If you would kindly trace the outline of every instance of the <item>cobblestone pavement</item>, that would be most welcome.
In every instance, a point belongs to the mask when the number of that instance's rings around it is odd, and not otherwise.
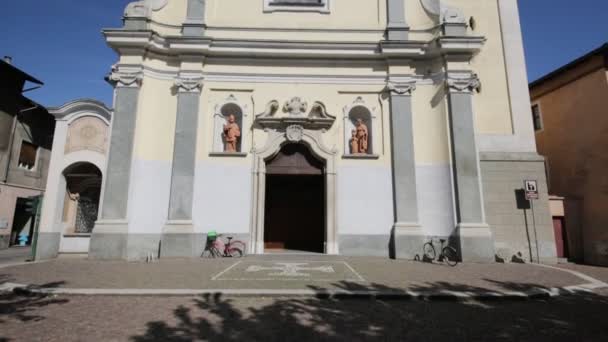
[[[7,282],[36,285],[44,287],[130,289],[325,289],[401,291],[405,290],[418,291],[448,290],[455,291],[523,291],[536,287],[546,288],[577,285],[587,282],[567,272],[532,265],[520,264],[462,264],[453,268],[440,264],[431,264],[374,258],[294,256],[264,256],[238,259],[203,260],[197,259],[165,259],[155,263],[102,262],[83,259],[62,259],[42,263],[0,268],[0,283]]]
[[[244,298],[200,297],[97,297],[63,296],[41,297],[0,296],[0,341],[234,341],[485,341],[605,341],[608,331],[606,320],[608,297],[591,294],[580,294],[543,300],[484,302],[451,302],[343,300],[339,301],[308,298]]]

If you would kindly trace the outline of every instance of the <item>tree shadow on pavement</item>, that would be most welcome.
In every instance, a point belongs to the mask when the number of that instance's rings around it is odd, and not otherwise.
[[[173,309],[173,320],[147,322],[145,334],[131,337],[134,342],[207,340],[212,341],[406,341],[464,340],[469,341],[539,341],[602,340],[608,332],[605,321],[608,304],[608,298],[594,293],[581,293],[556,298],[532,300],[496,301],[445,301],[362,299],[337,300],[305,297],[297,298],[224,298],[219,295],[198,297],[187,305],[182,305]],[[340,282],[332,285],[340,289],[351,291],[378,291],[403,294],[403,289],[392,288],[379,284],[365,284],[350,282]],[[476,292],[488,290],[460,284],[435,283],[418,286],[409,290],[424,292],[443,290]],[[523,287],[543,288],[534,284],[501,283],[496,285],[506,290],[518,291]]]
[[[25,289],[16,289],[14,292],[0,293],[0,324],[9,320],[17,320],[23,322],[39,321],[45,318],[35,313],[39,308],[50,305],[54,305],[67,304],[69,300],[48,295],[32,293]],[[51,288],[59,286],[64,282],[54,282],[37,286],[37,288]],[[4,278],[0,283],[10,281],[10,279]],[[3,339],[0,336],[0,341]]]

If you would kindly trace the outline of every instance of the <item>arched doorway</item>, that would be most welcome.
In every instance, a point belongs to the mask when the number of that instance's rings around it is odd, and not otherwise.
[[[323,253],[325,249],[326,238],[325,187],[325,163],[314,156],[306,145],[298,143],[289,143],[282,146],[278,154],[266,161],[266,190],[264,224],[264,246],[266,252],[281,251],[310,252]]]
[[[100,198],[102,175],[101,171],[93,164],[86,162],[79,162],[68,167],[63,171],[63,175],[65,182],[65,193],[62,220],[64,228],[64,234],[71,235],[91,234],[98,214]]]

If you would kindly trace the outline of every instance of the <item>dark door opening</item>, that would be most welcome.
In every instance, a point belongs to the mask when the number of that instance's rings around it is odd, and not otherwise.
[[[266,182],[264,240],[266,250],[281,250],[325,253],[325,215],[325,187],[324,164],[313,156],[305,145],[298,144],[287,144],[277,156],[267,163]]]
[[[323,253],[325,238],[324,187],[324,176],[268,175],[267,179],[265,225],[264,236],[266,249],[277,249]]]

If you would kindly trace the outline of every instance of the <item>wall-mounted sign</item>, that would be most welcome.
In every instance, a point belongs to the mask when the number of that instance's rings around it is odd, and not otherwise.
[[[0,229],[8,229],[8,219],[1,219],[0,217]]]
[[[528,200],[538,200],[539,198],[538,185],[536,180],[525,180],[524,184],[524,188],[527,201]]]

